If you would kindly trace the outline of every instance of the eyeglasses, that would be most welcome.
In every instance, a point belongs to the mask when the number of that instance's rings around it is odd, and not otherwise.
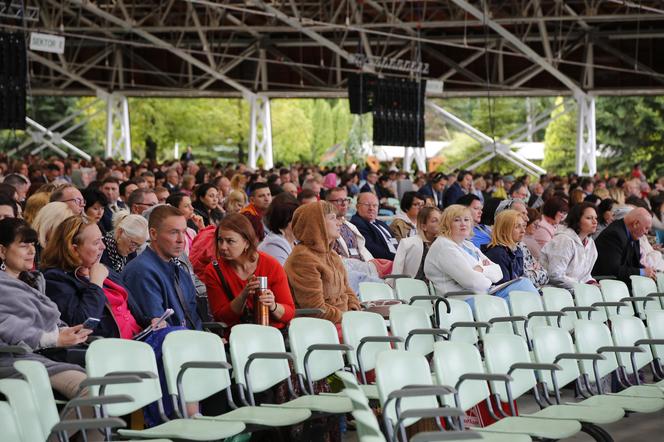
[[[78,205],[80,206],[84,206],[85,202],[86,201],[82,198],[80,198],[76,197],[78,198],[67,199],[69,200],[64,200],[61,202],[65,202],[65,203],[73,201]]]
[[[140,205],[149,207],[153,207],[157,205],[159,203],[135,203],[133,204]]]
[[[413,202],[412,207],[420,207],[420,208],[425,206],[425,203],[423,202],[419,202],[421,203],[414,203]]]
[[[328,201],[332,203],[334,204],[337,204],[350,203],[351,199],[349,198],[338,198],[340,199],[330,200]]]
[[[356,203],[359,205],[363,205],[369,208],[378,208],[379,206],[378,204],[364,203]]]

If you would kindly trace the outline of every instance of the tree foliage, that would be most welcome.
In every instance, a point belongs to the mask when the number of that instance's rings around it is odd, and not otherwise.
[[[547,127],[544,139],[545,145],[543,167],[555,174],[560,175],[575,172],[576,132],[577,134],[576,123],[576,109],[574,109],[551,122]],[[555,117],[563,112],[562,106],[552,111],[552,117]],[[563,100],[562,96],[556,99],[556,104],[560,104]]]

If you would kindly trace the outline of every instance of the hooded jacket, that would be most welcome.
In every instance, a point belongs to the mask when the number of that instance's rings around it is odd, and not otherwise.
[[[541,264],[548,272],[551,285],[571,289],[575,283],[585,283],[592,279],[591,272],[598,256],[597,250],[594,242],[590,236],[584,246],[576,232],[568,227],[561,227],[556,232],[552,240],[547,243],[541,250]]]
[[[336,323],[340,322],[343,313],[349,310],[360,310],[359,300],[349,285],[346,271],[339,255],[331,249],[326,227],[322,202],[314,202],[302,206],[295,211],[292,221],[292,227],[294,235],[299,242],[293,249],[284,266],[292,291],[295,302],[300,308],[318,308],[324,310],[320,317]]]

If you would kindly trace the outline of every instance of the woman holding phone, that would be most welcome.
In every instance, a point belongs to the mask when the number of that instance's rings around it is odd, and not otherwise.
[[[0,378],[21,376],[12,366],[16,360],[35,360],[42,363],[46,367],[52,387],[67,398],[76,397],[80,384],[86,377],[85,372],[80,366],[56,361],[40,354],[44,350],[57,347],[71,347],[85,342],[91,330],[84,329],[82,323],[71,327],[62,321],[58,307],[44,293],[44,277],[38,272],[31,272],[35,255],[35,245],[37,241],[37,233],[23,220],[15,218],[8,218],[0,221],[0,316],[0,346],[21,346],[28,352],[22,355],[5,353],[0,353]]]

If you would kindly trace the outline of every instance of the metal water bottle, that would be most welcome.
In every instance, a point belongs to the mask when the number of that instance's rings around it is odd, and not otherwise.
[[[255,323],[261,325],[268,326],[270,321],[269,318],[270,314],[268,305],[262,303],[259,299],[260,295],[268,288],[268,282],[267,277],[263,276],[258,277],[259,287],[254,297],[254,309]]]

